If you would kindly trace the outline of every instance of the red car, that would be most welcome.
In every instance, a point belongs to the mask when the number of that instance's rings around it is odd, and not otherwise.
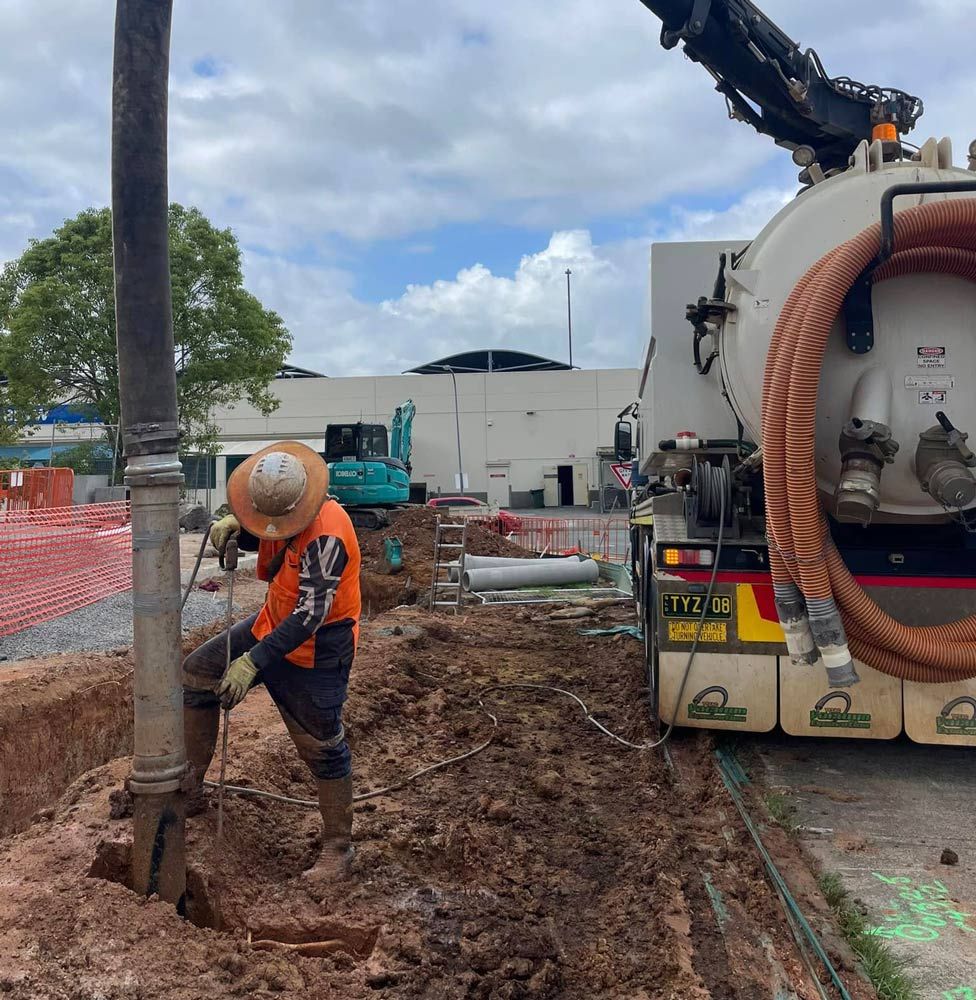
[[[427,506],[436,509],[452,509],[467,514],[497,518],[500,533],[507,534],[519,531],[522,527],[522,519],[516,515],[504,510],[495,510],[485,502],[473,497],[465,496],[437,496],[427,500]]]

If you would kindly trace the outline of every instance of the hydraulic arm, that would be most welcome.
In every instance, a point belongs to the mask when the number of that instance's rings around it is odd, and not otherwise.
[[[923,100],[896,89],[863,84],[847,76],[829,78],[815,50],[802,50],[750,0],[640,0],[662,20],[661,44],[668,50],[682,42],[686,55],[703,65],[716,80],[716,89],[725,96],[731,117],[745,122],[790,150],[808,146],[813,152],[809,162],[816,160],[825,171],[846,166],[851,153],[861,140],[872,138],[878,125],[886,128],[880,135],[892,141],[911,130],[923,112]]]

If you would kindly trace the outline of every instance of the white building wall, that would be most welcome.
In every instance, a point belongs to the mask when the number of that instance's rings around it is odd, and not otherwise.
[[[456,374],[463,464],[468,481],[467,493],[486,496],[490,467],[507,466],[515,503],[527,503],[529,490],[542,488],[544,466],[587,463],[592,494],[598,490],[599,466],[596,449],[611,445],[615,416],[637,396],[639,375],[635,368],[586,371]],[[225,456],[253,453],[257,446],[288,438],[300,439],[321,451],[323,447],[326,425],[360,420],[388,425],[395,407],[410,397],[418,408],[413,427],[413,482],[426,482],[429,493],[455,494],[458,468],[454,394],[451,375],[409,375],[370,377],[278,380],[272,386],[282,405],[267,419],[245,403],[215,412]],[[218,459],[215,506],[223,502],[225,494],[226,462]]]

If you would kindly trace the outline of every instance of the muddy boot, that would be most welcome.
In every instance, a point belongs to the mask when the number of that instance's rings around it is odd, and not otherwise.
[[[203,783],[204,777],[215,753],[219,724],[219,706],[216,704],[200,706],[184,705],[184,726],[186,751],[189,768],[186,797],[187,816],[197,815],[206,810],[207,802],[204,794]]]
[[[319,858],[303,876],[314,882],[329,883],[347,878],[353,853],[351,842],[352,816],[352,777],[318,781],[318,797],[323,823],[322,846]]]

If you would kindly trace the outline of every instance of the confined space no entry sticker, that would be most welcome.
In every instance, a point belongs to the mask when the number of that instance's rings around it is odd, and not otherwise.
[[[947,348],[944,346],[935,346],[928,345],[917,347],[917,366],[920,368],[945,368],[947,360]]]

